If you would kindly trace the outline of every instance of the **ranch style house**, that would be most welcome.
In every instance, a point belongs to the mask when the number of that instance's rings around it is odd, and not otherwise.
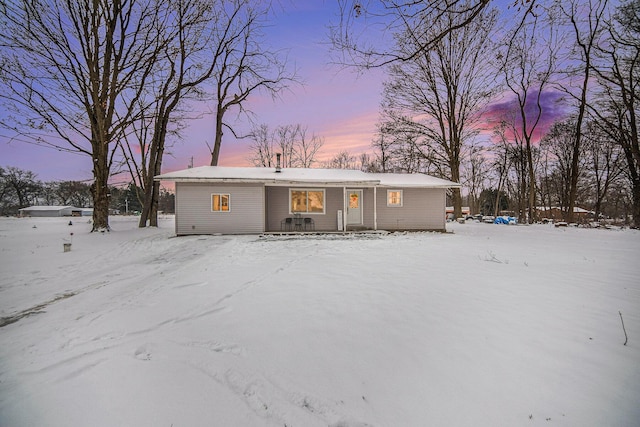
[[[354,170],[299,168],[279,168],[202,166],[163,174],[155,177],[156,181],[171,181],[175,183],[175,235],[206,234],[253,234],[291,232],[328,232],[370,230],[398,231],[403,230],[445,230],[446,193],[448,189],[461,187],[458,183],[422,174],[370,173]]]

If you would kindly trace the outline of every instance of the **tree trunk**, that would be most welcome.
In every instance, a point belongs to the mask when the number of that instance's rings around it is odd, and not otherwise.
[[[110,192],[108,187],[109,171],[106,152],[102,153],[103,150],[94,150],[93,158],[94,164],[93,172],[95,180],[91,188],[93,199],[93,223],[92,232],[99,231],[110,231],[108,218],[109,214]]]
[[[153,182],[152,201],[149,222],[149,226],[154,227],[158,227],[158,209],[159,193],[160,183],[156,181]]]
[[[213,150],[211,154],[212,155],[211,160],[210,166],[217,166],[219,158],[220,153],[220,149],[222,141],[223,131],[223,113],[219,111],[216,117],[215,138]]]
[[[503,179],[502,174],[500,174],[497,188],[497,192],[495,200],[494,208],[494,212],[493,213],[494,217],[497,217],[498,215],[500,203],[500,195],[502,190],[503,184]]]
[[[455,218],[462,218],[462,201],[461,192],[460,188],[452,188],[452,201],[454,210],[454,214]],[[451,174],[451,180],[455,182],[460,182],[459,160],[458,160],[457,156],[451,160],[450,164]]]
[[[157,226],[157,209],[159,194],[159,182],[154,181],[154,177],[160,174],[163,156],[168,123],[169,121],[169,115],[176,103],[170,108],[162,108],[163,112],[157,120],[151,145],[148,154],[149,162],[146,174],[144,177],[144,200],[142,212],[139,224],[140,229],[146,227],[148,221],[150,226]]]
[[[632,218],[633,217],[632,227],[636,229],[640,229],[640,180],[636,179],[633,183],[632,194],[633,192]],[[626,222],[626,217],[625,220]]]
[[[455,218],[459,218],[462,217],[462,211],[461,209],[462,201],[460,188],[453,188],[452,191],[452,201],[454,209],[454,214]]]
[[[528,193],[528,201],[527,205],[528,209],[528,223],[531,224],[535,222],[536,216],[536,180],[534,167],[533,162],[532,147],[529,138],[527,138],[526,147],[526,151],[528,167],[528,178],[529,182]]]
[[[586,68],[586,74],[584,79],[578,116],[576,126],[576,131],[572,154],[572,159],[570,177],[570,185],[567,216],[567,222],[571,223],[574,222],[574,211],[577,195],[577,189],[579,170],[579,158],[581,146],[582,127],[586,106],[586,93],[588,86],[589,72],[590,66],[589,61],[587,61]]]
[[[159,189],[160,183],[154,180],[154,176],[160,174],[163,153],[163,149],[157,145],[164,145],[162,144],[152,144],[152,151],[150,154],[150,162],[149,167],[144,185],[144,200],[143,207],[139,223],[139,228],[145,228],[149,222],[149,226],[157,226],[158,222],[157,215],[158,211],[157,210],[159,195]]]

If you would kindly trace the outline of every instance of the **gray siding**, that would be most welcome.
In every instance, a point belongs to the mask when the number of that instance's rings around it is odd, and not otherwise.
[[[387,188],[377,188],[377,228],[383,230],[445,230],[445,211],[446,189],[399,188],[403,191],[403,207],[386,207]],[[309,188],[307,187],[266,187],[267,213],[267,224],[266,231],[281,231],[281,220],[291,216],[289,209],[289,188]],[[324,214],[309,214],[303,215],[314,219],[316,231],[337,231],[337,212],[344,209],[343,196],[343,188],[325,188],[325,201],[326,205]],[[374,188],[367,188],[349,187],[349,189],[363,189],[363,222],[362,227],[372,230],[375,226],[374,209]]]
[[[378,188],[377,193],[377,209],[378,215],[377,219],[378,229],[391,230],[445,230],[445,215],[446,189],[438,189],[396,188],[403,191],[403,207],[387,207],[387,188]]]
[[[281,220],[291,216],[289,209],[289,188],[311,188],[309,187],[264,187],[263,185],[184,183],[177,182],[176,187],[176,235],[199,234],[256,234],[268,231],[281,231]],[[377,228],[383,230],[445,230],[445,189],[435,189],[397,188],[403,190],[403,207],[386,207],[387,188],[377,188]],[[343,187],[329,187],[325,189],[325,214],[307,214],[303,216],[313,218],[316,231],[337,231],[337,212],[344,208]],[[375,228],[374,207],[374,188],[361,188],[363,192],[363,227],[371,229]],[[211,212],[211,195],[214,193],[230,194],[230,212]]]
[[[292,216],[289,210],[289,188],[305,189],[311,187],[266,187],[267,213],[267,224],[266,231],[281,231],[281,221],[288,217]],[[343,193],[343,188],[323,188],[325,191],[325,214],[319,214],[311,213],[302,215],[314,219],[315,231],[337,231],[337,211],[343,209],[342,197]]]
[[[264,185],[258,185],[182,183],[178,182],[176,186],[176,235],[197,234],[254,234],[264,232]],[[230,212],[211,212],[211,195],[214,193],[230,194]]]

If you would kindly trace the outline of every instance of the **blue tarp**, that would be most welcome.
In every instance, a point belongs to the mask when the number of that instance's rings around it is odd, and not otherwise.
[[[505,224],[509,225],[509,224],[513,225],[517,224],[517,220],[515,217],[505,216],[499,216],[501,217],[497,217],[494,221],[494,224]]]

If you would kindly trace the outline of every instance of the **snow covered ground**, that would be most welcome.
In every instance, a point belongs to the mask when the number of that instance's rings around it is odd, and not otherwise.
[[[449,224],[447,234],[428,233],[308,236],[303,237],[209,236],[173,237],[173,218],[165,218],[158,229],[136,229],[136,218],[111,218],[113,232],[92,235],[86,219],[29,219],[0,218],[0,381],[0,426],[286,426],[290,427],[501,426],[639,426],[640,418],[640,231],[494,225],[477,223]],[[621,311],[629,342],[624,345]],[[64,242],[73,243],[71,252],[62,252]]]

